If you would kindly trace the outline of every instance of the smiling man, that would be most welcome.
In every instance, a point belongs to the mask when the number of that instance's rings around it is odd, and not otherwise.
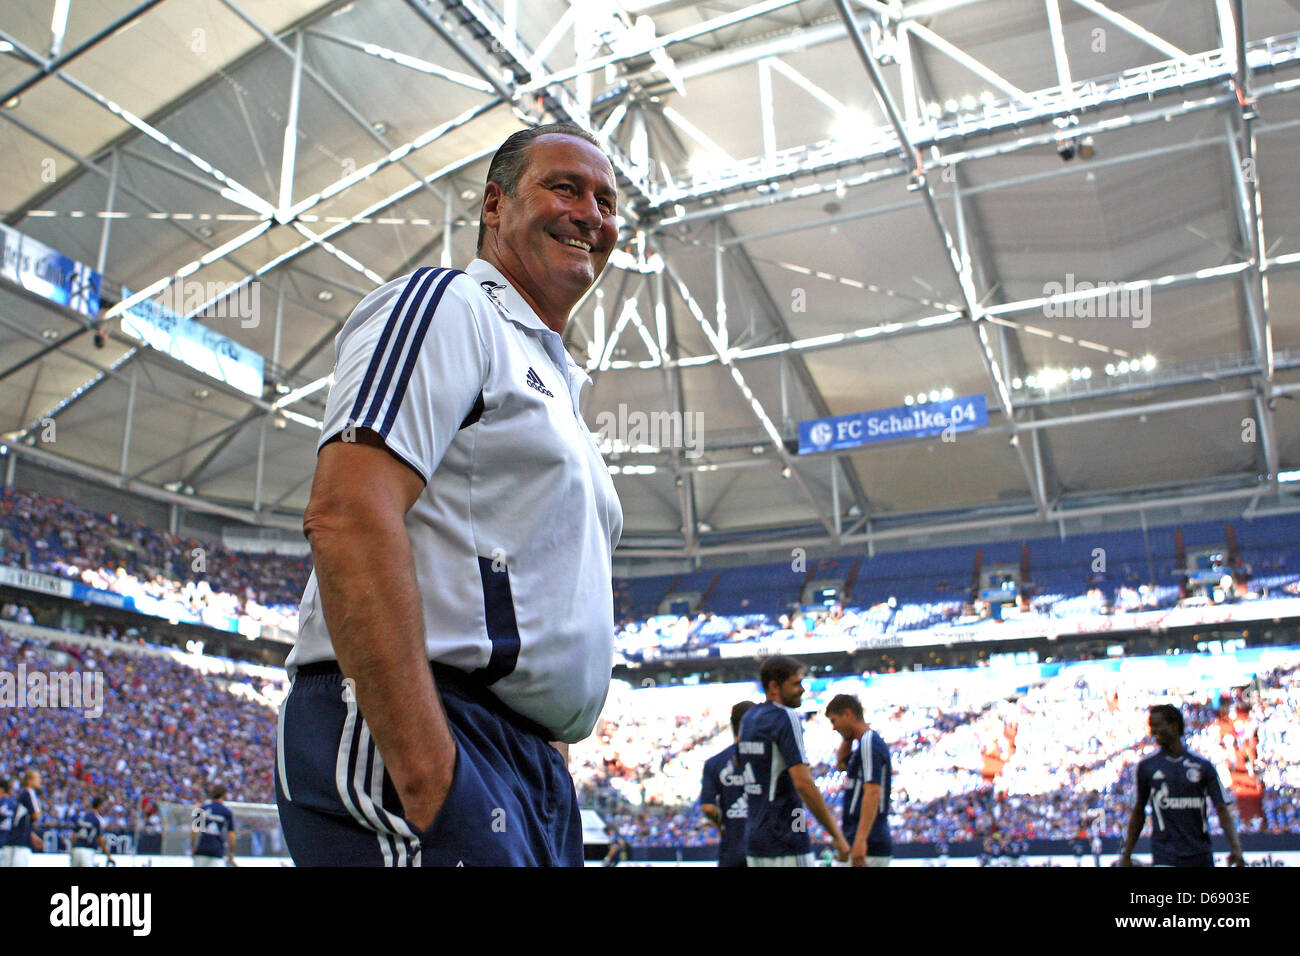
[[[623,522],[610,477],[578,410],[586,375],[570,358],[561,339],[571,310],[604,268],[616,241],[616,187],[611,164],[591,136],[571,126],[550,125],[514,133],[497,151],[487,171],[477,257],[464,271],[426,267],[382,287],[361,301],[336,339],[336,364],[304,527],[316,567],[302,598],[299,639],[287,663],[294,685],[281,710],[276,795],[287,844],[298,865],[582,865],[583,848],[577,800],[562,752],[589,734],[605,700],[612,667],[613,627],[611,560]]]

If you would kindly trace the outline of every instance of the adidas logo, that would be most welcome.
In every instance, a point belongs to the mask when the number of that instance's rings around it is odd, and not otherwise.
[[[1162,771],[1158,770],[1152,775],[1152,780],[1162,780],[1166,778]]]
[[[540,378],[532,367],[529,367],[526,376],[526,384],[548,397],[554,397],[553,393],[545,387]]]

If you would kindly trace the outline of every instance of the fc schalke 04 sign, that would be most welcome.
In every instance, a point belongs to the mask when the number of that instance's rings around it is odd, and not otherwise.
[[[926,404],[892,408],[802,422],[799,426],[799,454],[806,454],[851,448],[878,441],[936,436],[947,431],[952,433],[982,428],[988,425],[986,396],[979,394]]]

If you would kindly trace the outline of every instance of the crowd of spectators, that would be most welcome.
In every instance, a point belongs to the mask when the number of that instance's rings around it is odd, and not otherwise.
[[[197,620],[223,630],[236,630],[242,618],[296,633],[299,600],[311,571],[310,557],[236,551],[163,532],[116,514],[102,514],[57,498],[7,487],[0,491],[0,564],[71,578],[87,586],[131,598],[138,610],[163,618]],[[910,632],[951,626],[996,628],[999,612],[987,601],[964,602],[946,586],[926,600],[899,600],[891,596],[871,605],[851,606],[834,605],[785,613],[659,615],[630,619],[627,581],[614,581],[617,616],[615,650],[627,661],[646,661],[667,653],[705,649],[719,645],[822,638],[859,644],[891,640]],[[1016,615],[1046,621],[1169,607],[1179,602],[1179,587],[1167,584],[1152,587],[1138,582],[1136,572],[1126,568],[1106,585],[1090,585],[1076,593],[1043,593],[1033,596]],[[1273,575],[1258,595],[1296,591],[1296,576]],[[1278,571],[1280,563],[1261,558],[1261,567]]]
[[[1146,746],[1146,707],[1154,699],[1172,699],[1185,707],[1189,747],[1209,758],[1243,795],[1244,831],[1300,832],[1295,796],[1300,786],[1300,681],[1293,666],[1264,675],[1245,698],[1222,702],[1202,689],[1155,688],[1129,678],[1107,684],[1063,674],[1013,696],[991,685],[945,699],[905,694],[863,696],[897,763],[891,824],[899,842],[971,841],[996,832],[1008,839],[1120,836],[1132,804],[1132,769]],[[193,802],[218,778],[237,801],[272,802],[275,713],[283,683],[214,677],[169,656],[25,641],[0,632],[0,669],[98,671],[105,676],[104,714],[96,718],[58,708],[0,709],[0,773],[12,777],[30,765],[44,771],[47,802],[60,819],[79,810],[95,792],[110,794],[109,822],[130,828],[164,802]],[[235,552],[166,534],[119,516],[96,513],[56,498],[9,489],[0,491],[0,564],[71,578],[145,602],[173,602],[195,614],[245,615],[295,628],[296,606],[310,569],[309,558]],[[611,816],[635,845],[688,846],[712,841],[717,835],[694,807],[703,761],[731,741],[728,712],[740,695],[758,700],[757,687],[730,685],[641,689],[616,682],[594,735],[572,748],[571,767],[583,803]],[[665,615],[619,625],[616,644],[627,657],[753,640],[879,635],[965,620],[970,610],[957,601],[910,605],[891,600],[866,608],[832,606],[802,614]],[[1033,614],[1057,615],[1162,606],[1172,598],[1168,590],[1124,586],[1108,597],[1095,589],[1074,597],[1047,595],[1032,600]],[[814,778],[837,810],[844,776],[833,765],[838,738],[820,714],[808,718],[806,737]],[[0,618],[31,623],[31,609],[12,600],[0,608]],[[87,628],[114,641],[130,636],[103,622]]]
[[[1251,688],[1227,691],[1156,686],[1137,680],[1091,681],[1066,673],[1010,700],[998,699],[960,711],[936,702],[913,705],[892,702],[867,715],[890,747],[895,772],[890,823],[897,843],[952,843],[996,838],[1004,840],[1122,838],[1134,800],[1133,777],[1136,762],[1152,749],[1146,722],[1148,706],[1159,700],[1179,704],[1187,720],[1186,746],[1215,763],[1223,784],[1236,790],[1242,832],[1300,832],[1300,721],[1300,668],[1291,664],[1261,675]],[[689,846],[716,842],[716,831],[704,821],[696,805],[673,805],[657,776],[643,773],[638,784],[644,799],[631,805],[608,802],[612,818],[633,844],[652,846]],[[839,739],[819,711],[830,689],[806,699],[805,743],[814,778],[836,815],[842,806],[844,774],[834,766]],[[731,741],[729,728],[674,758],[698,776],[703,760]],[[736,698],[735,685],[718,692],[718,703]],[[653,737],[663,725],[648,721],[639,730]],[[818,823],[808,821],[814,840],[824,838]]]
[[[1262,675],[1251,687],[1222,699],[1214,692],[1080,678],[1069,670],[1009,700],[993,684],[948,700],[946,691],[925,696],[910,686],[891,693],[887,681],[862,694],[870,723],[888,742],[895,766],[891,826],[898,843],[978,841],[994,834],[1009,840],[1121,837],[1132,802],[1133,766],[1148,749],[1146,711],[1152,700],[1174,700],[1187,716],[1187,746],[1210,759],[1241,794],[1258,793],[1254,804],[1242,796],[1243,832],[1296,832],[1300,827],[1296,798],[1300,783],[1300,666],[1294,663]],[[68,821],[97,793],[109,794],[109,825],[127,829],[155,826],[162,802],[193,803],[217,780],[227,785],[233,800],[273,803],[275,706],[287,689],[282,680],[208,674],[168,655],[25,640],[0,632],[0,670],[10,673],[71,671],[104,675],[103,713],[97,717],[69,707],[0,708],[0,774],[13,779],[30,766],[42,770],[51,820]],[[735,700],[759,696],[751,684],[637,689],[616,681],[594,735],[571,748],[571,766],[583,805],[595,808],[616,824],[635,846],[693,846],[716,841],[716,832],[697,810],[698,785],[704,760],[732,741],[728,713]],[[829,693],[844,691],[846,682],[835,680],[808,697],[805,742],[813,775],[833,811],[839,813],[845,776],[833,764],[839,740],[820,711]],[[963,672],[950,672],[945,681],[962,682]]]
[[[83,696],[80,707],[33,706],[0,708],[0,776],[16,780],[26,768],[41,770],[44,781],[43,801],[51,815],[46,822],[71,822],[96,794],[108,796],[103,814],[110,826],[126,830],[156,827],[160,804],[201,802],[214,782],[224,783],[233,801],[272,802],[277,703],[288,689],[284,682],[253,676],[214,676],[166,656],[95,648],[84,645],[23,640],[0,630],[0,670],[12,675],[67,672],[102,676],[102,713],[94,716]]]
[[[312,566],[308,557],[231,551],[213,544],[181,538],[115,514],[101,514],[60,499],[12,488],[0,489],[0,564],[74,579],[90,587],[132,598],[139,610],[162,617],[192,616],[228,631],[228,622],[243,617],[296,632],[297,608]]]
[[[972,603],[959,600],[900,602],[892,597],[871,606],[844,606],[837,604],[774,615],[759,613],[727,615],[704,611],[692,615],[664,614],[642,619],[623,619],[615,630],[615,649],[626,661],[646,662],[666,654],[705,649],[719,645],[768,641],[775,643],[808,639],[835,639],[847,645],[863,645],[929,629],[938,629],[934,642],[942,643],[944,627],[996,629],[1003,618],[1003,609],[981,599]],[[1022,621],[1041,621],[1047,634],[1061,629],[1059,622],[1080,618],[1166,609],[1181,603],[1178,585],[1147,586],[1122,584],[1109,592],[1093,586],[1077,594],[1052,593],[1033,596],[1025,605],[1005,612]],[[1294,578],[1283,576],[1265,587],[1242,593],[1241,601],[1299,592]]]

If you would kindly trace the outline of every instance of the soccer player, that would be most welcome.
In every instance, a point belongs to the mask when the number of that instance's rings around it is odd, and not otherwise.
[[[12,792],[14,784],[7,778],[2,778],[0,782],[0,867],[6,867],[10,865],[11,852],[8,844],[17,804]]]
[[[607,697],[613,658],[612,554],[622,532],[622,512],[608,471],[580,413],[579,395],[590,380],[562,343],[569,314],[603,269],[617,241],[617,188],[612,165],[592,136],[575,127],[551,123],[508,136],[488,166],[477,258],[463,271],[428,267],[376,289],[357,306],[336,339],[336,362],[304,525],[315,565],[302,599],[298,640],[286,664],[294,685],[282,709],[276,772],[277,800],[287,845],[299,865],[583,865],[579,803],[566,762],[567,745],[589,735]]]
[[[1149,708],[1149,728],[1161,750],[1139,761],[1136,773],[1136,802],[1130,818],[1124,847],[1118,862],[1120,866],[1132,866],[1132,852],[1145,824],[1145,808],[1149,799],[1153,811],[1152,856],[1154,866],[1213,867],[1212,845],[1208,821],[1208,802],[1213,803],[1230,846],[1229,865],[1245,866],[1243,852],[1229,804],[1225,798],[1216,769],[1207,759],[1187,750],[1183,744],[1184,720],[1179,709],[1168,703]]]
[[[41,846],[40,838],[34,834],[33,827],[41,818],[43,811],[37,792],[42,788],[42,776],[38,770],[30,769],[24,773],[22,787],[14,799],[14,808],[8,843],[9,854],[8,867],[29,867],[33,846]]]
[[[816,786],[805,756],[800,718],[796,710],[802,700],[804,667],[798,660],[778,654],[764,660],[759,677],[767,699],[743,715],[737,747],[747,799],[746,848],[747,866],[814,866],[806,815],[808,808],[831,836],[835,853],[841,861],[848,859],[850,848]]]
[[[108,848],[103,834],[104,822],[98,811],[105,801],[104,796],[95,796],[92,801],[90,809],[82,812],[77,818],[70,864],[73,867],[93,867],[95,847],[103,851],[111,865],[112,855]]]
[[[846,769],[849,787],[843,806],[843,835],[851,845],[850,860],[852,866],[886,867],[891,863],[892,843],[887,820],[890,807],[892,769],[889,751],[882,737],[865,723],[860,701],[852,695],[840,694],[830,701],[825,712],[833,727],[848,745],[858,744],[848,757]]]
[[[745,821],[748,813],[743,778],[738,767],[735,742],[739,737],[740,723],[744,716],[755,704],[751,701],[740,701],[732,707],[730,718],[733,735],[733,743],[707,760],[703,769],[700,801],[703,814],[718,827],[720,834],[719,867],[746,867],[745,850]]]
[[[613,823],[606,825],[606,833],[610,842],[608,851],[602,862],[604,867],[614,867],[629,860],[631,854],[631,850],[627,840]]]
[[[223,785],[217,784],[211,789],[209,802],[195,808],[193,812],[191,841],[193,865],[197,867],[218,867],[235,864],[234,854],[235,846],[235,823],[232,811],[221,802],[227,791]],[[223,861],[223,846],[225,857]]]

